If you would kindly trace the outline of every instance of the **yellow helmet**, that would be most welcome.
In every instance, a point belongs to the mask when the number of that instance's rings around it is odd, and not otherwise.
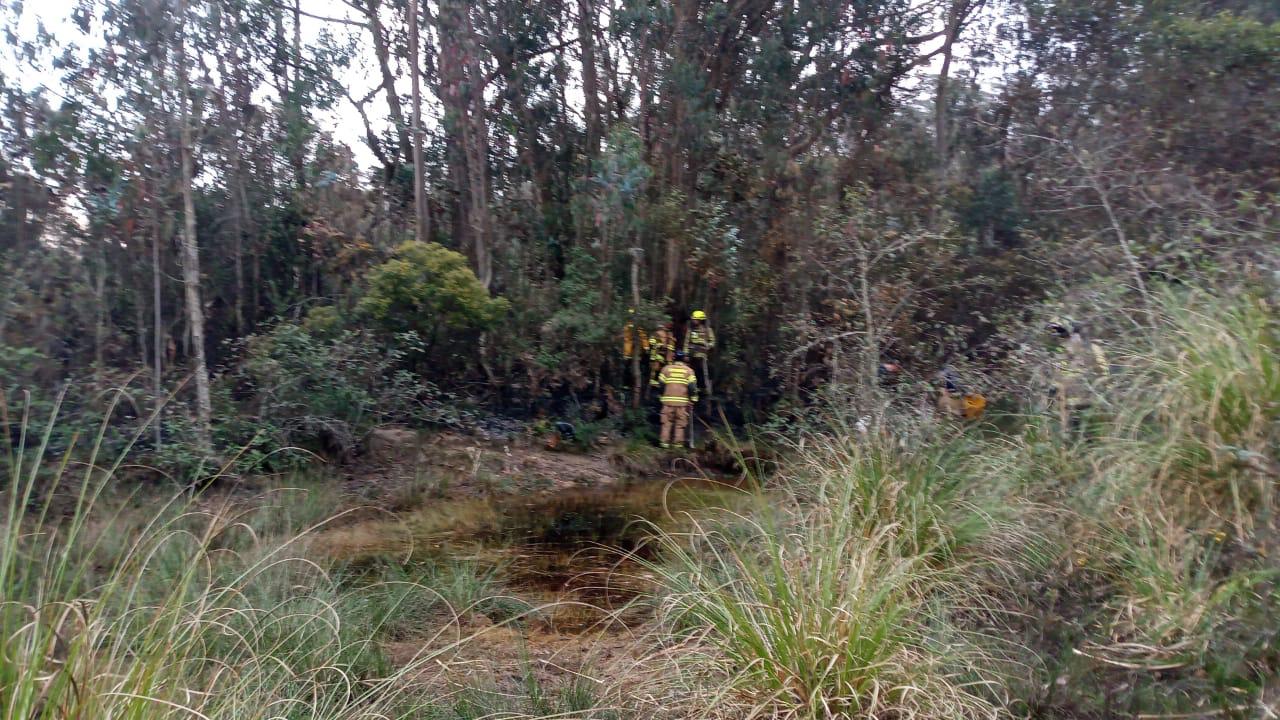
[[[691,315],[691,319],[696,320],[706,320],[707,318],[705,311],[701,310],[694,310]]]

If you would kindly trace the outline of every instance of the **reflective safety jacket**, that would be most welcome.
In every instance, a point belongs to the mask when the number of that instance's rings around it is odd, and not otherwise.
[[[1109,365],[1105,354],[1098,345],[1073,333],[1066,341],[1063,348],[1063,355],[1058,365],[1058,391],[1068,406],[1080,406],[1089,404],[1093,395],[1097,392],[1096,383],[1109,375]]]
[[[674,334],[665,328],[658,328],[648,339],[650,361],[666,363],[671,361],[676,346]]]
[[[660,402],[665,405],[687,405],[697,402],[696,376],[693,369],[683,362],[677,361],[664,366],[658,378],[662,391]]]
[[[714,333],[706,323],[702,323],[700,327],[691,323],[686,332],[684,348],[690,356],[699,357],[705,357],[709,351],[715,347],[716,341]]]
[[[628,322],[624,327],[622,333],[622,343],[623,347],[622,354],[625,359],[631,359],[634,353],[638,351],[643,352],[643,348],[648,344],[648,340],[644,331],[636,327],[634,323]]]

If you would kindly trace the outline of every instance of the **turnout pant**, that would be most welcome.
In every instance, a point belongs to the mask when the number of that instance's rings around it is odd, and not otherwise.
[[[690,410],[692,406],[688,404],[663,404],[661,414],[661,428],[660,439],[663,444],[683,444],[690,417]]]

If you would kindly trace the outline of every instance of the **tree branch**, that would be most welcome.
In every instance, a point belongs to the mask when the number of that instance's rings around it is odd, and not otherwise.
[[[281,3],[268,0],[268,4],[280,10],[292,13],[296,12],[301,15],[309,18],[325,22],[342,24],[362,28],[368,28],[367,23],[346,18],[341,18],[314,14],[291,6],[286,6]]]

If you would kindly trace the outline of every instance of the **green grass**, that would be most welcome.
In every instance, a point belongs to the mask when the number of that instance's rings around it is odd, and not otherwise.
[[[84,476],[72,476],[66,465],[43,461],[41,444],[23,442],[7,454],[3,546],[0,550],[0,636],[6,639],[0,658],[0,718],[8,720],[68,720],[188,718],[336,718],[411,717],[413,698],[402,690],[403,680],[434,659],[428,652],[406,667],[390,668],[379,644],[398,630],[389,624],[406,607],[405,598],[390,589],[406,585],[389,580],[355,589],[305,552],[310,538],[332,507],[331,489],[322,483],[296,490],[272,489],[265,504],[178,497],[141,508],[128,501],[108,502],[116,468],[99,465],[90,447]],[[472,578],[455,580],[465,591],[442,581],[443,593],[412,582],[416,593],[461,600],[479,593],[483,584]]]
[[[988,717],[997,712],[983,667],[991,664],[974,637],[953,621],[962,608],[978,608],[980,600],[966,591],[957,565],[938,562],[975,542],[990,526],[968,503],[957,481],[947,476],[946,452],[923,459],[886,448],[869,449],[830,442],[809,453],[785,487],[762,496],[755,513],[691,519],[692,530],[680,534],[657,530],[662,559],[648,564],[664,585],[663,617],[673,633],[694,642],[690,674],[722,679],[733,692],[712,689],[720,702],[738,704],[735,713],[751,716],[818,717],[834,716],[947,718]]]

